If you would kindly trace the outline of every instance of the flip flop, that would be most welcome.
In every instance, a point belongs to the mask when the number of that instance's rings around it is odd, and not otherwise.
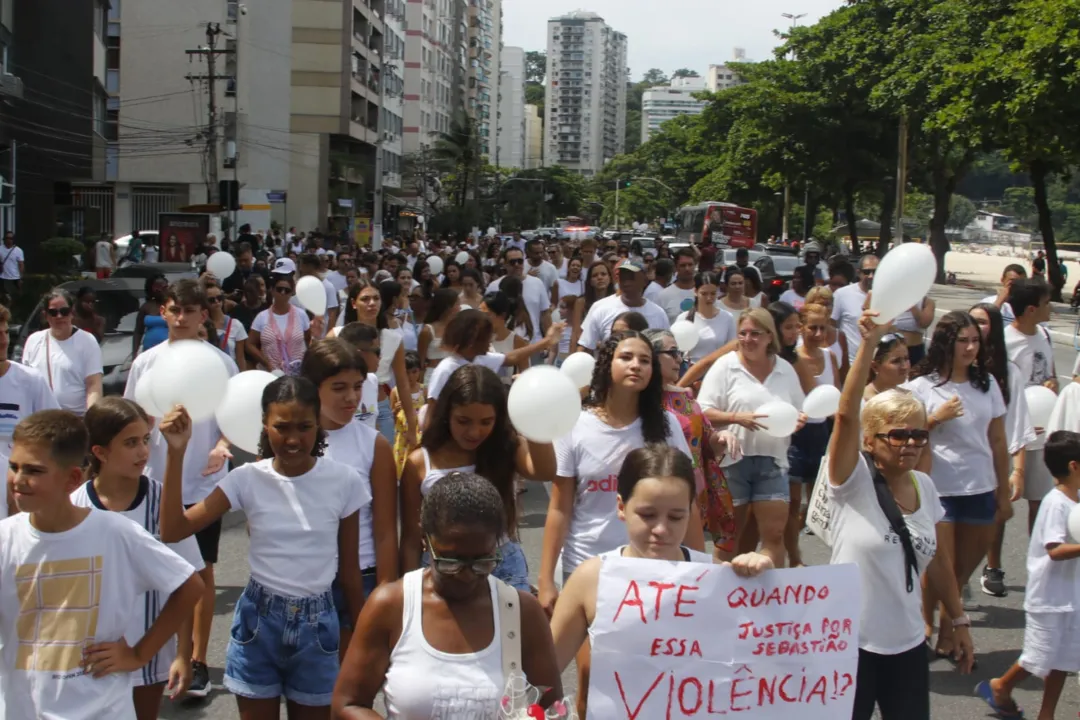
[[[1024,718],[1023,712],[1014,701],[1013,706],[1015,712],[1002,708],[995,703],[992,689],[988,680],[985,680],[978,683],[973,692],[986,703],[996,715],[1002,718]]]

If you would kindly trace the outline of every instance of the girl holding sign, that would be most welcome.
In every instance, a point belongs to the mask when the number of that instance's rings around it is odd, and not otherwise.
[[[626,528],[628,543],[583,562],[567,581],[552,618],[551,625],[560,672],[565,669],[584,645],[595,616],[599,575],[604,558],[625,557],[681,562],[713,563],[713,557],[682,545],[695,512],[696,485],[693,464],[689,457],[669,445],[653,444],[630,452],[618,473],[617,515]],[[757,552],[735,557],[731,565],[740,576],[751,577],[773,567],[772,559]],[[579,717],[585,718],[588,682],[579,685],[577,697]]]
[[[955,578],[947,558],[934,554],[951,530],[944,524],[945,512],[931,477],[914,469],[930,440],[925,407],[913,394],[894,389],[879,393],[860,408],[875,350],[890,328],[874,323],[875,311],[864,311],[859,324],[862,339],[843,389],[827,456],[828,497],[832,508],[830,527],[833,539],[832,564],[855,563],[860,570],[863,591],[859,643],[859,660],[852,720],[869,720],[878,705],[883,720],[930,720],[929,669],[924,633],[919,575],[925,573],[928,586],[942,599],[954,630],[955,656],[962,672],[970,672],[974,659],[969,620],[964,614]]]

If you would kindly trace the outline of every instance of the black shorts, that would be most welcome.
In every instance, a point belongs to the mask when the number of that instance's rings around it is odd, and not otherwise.
[[[219,547],[222,528],[222,521],[220,518],[195,534],[195,537],[204,563],[209,564],[216,564],[218,561]],[[184,510],[189,509],[194,505],[186,505]]]

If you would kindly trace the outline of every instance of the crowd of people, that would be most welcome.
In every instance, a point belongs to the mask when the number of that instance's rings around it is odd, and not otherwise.
[[[617,556],[731,564],[744,577],[801,564],[809,503],[816,492],[832,510],[825,539],[835,562],[857,565],[863,596],[853,719],[916,720],[930,717],[929,661],[934,654],[971,673],[978,653],[961,591],[977,571],[986,595],[1006,595],[1001,543],[1016,501],[1027,499],[1030,537],[1024,647],[1008,675],[979,683],[977,693],[1002,716],[1020,716],[1010,690],[1029,674],[1046,680],[1040,719],[1052,718],[1067,673],[1080,670],[1078,546],[1065,531],[1080,485],[1080,433],[1034,427],[1024,397],[1029,386],[1059,387],[1048,334],[1049,289],[1011,265],[995,297],[937,318],[931,298],[881,326],[869,308],[879,257],[831,258],[824,273],[820,247],[810,242],[784,301],[771,302],[745,252],[724,268],[711,246],[642,250],[614,240],[469,236],[461,241],[408,237],[375,251],[321,236],[289,232],[279,244],[251,235],[229,246],[237,265],[230,277],[148,278],[124,397],[102,397],[102,365],[92,323],[77,323],[80,300],[54,290],[44,305],[48,327],[30,336],[19,362],[7,361],[7,310],[0,306],[0,450],[8,457],[9,518],[0,522],[0,696],[8,717],[157,717],[162,695],[205,697],[211,686],[207,662],[223,516],[242,509],[248,523],[250,579],[235,607],[223,679],[244,718],[275,718],[284,697],[291,717],[373,718],[380,691],[390,718],[493,717],[512,671],[545,689],[545,706],[562,697],[561,673],[576,660],[578,716],[586,717],[592,624],[603,558]],[[154,419],[137,403],[137,385],[175,341],[210,342],[231,374],[259,368],[280,376],[264,391],[258,458],[241,464],[213,418],[193,421],[179,405]],[[507,387],[532,365],[563,363],[575,351],[595,355],[595,368],[573,430],[549,444],[519,435],[507,409]],[[762,406],[778,399],[797,407],[821,385],[841,390],[840,408],[831,419],[801,417],[791,437],[769,435]],[[540,568],[530,568],[520,541],[521,493],[544,484],[549,492]],[[297,283],[310,276],[322,282],[326,311],[315,316],[296,299]],[[697,329],[697,344],[684,353],[669,327],[683,320]]]

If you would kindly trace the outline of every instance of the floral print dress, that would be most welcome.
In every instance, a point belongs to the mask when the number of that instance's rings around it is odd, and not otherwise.
[[[703,528],[711,534],[716,548],[727,553],[735,552],[736,526],[732,498],[718,460],[714,455],[708,441],[713,432],[711,424],[690,392],[666,388],[663,394],[664,408],[674,414],[681,426],[690,449],[694,465],[697,491],[697,502],[702,515]]]

